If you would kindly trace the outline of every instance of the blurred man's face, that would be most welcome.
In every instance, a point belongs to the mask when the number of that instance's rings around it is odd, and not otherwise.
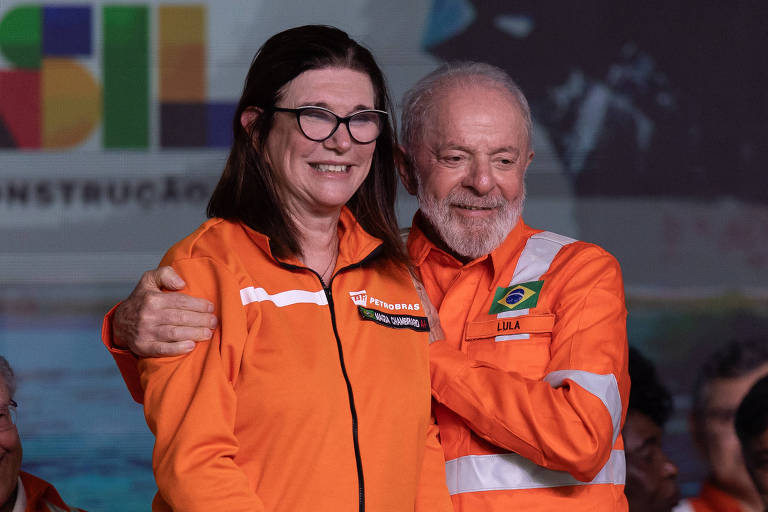
[[[662,449],[662,429],[646,415],[634,410],[629,409],[622,432],[624,442],[627,470],[625,489],[630,512],[670,512],[679,500],[679,490],[677,482],[678,469],[668,458]]]
[[[701,416],[694,419],[694,436],[698,447],[709,463],[709,472],[714,484],[731,495],[746,498],[755,497],[755,490],[744,464],[741,448],[735,431],[734,420],[736,410],[746,394],[757,380],[768,373],[768,364],[765,364],[755,370],[741,377],[725,379],[715,379],[704,390],[704,410]]]
[[[768,508],[768,428],[759,436],[751,440],[747,444],[744,448],[744,455],[747,468],[767,510]]]
[[[524,120],[516,100],[508,91],[491,84],[453,86],[438,92],[421,140],[412,150],[416,176],[403,176],[404,183],[409,192],[418,196],[420,209],[446,246],[455,254],[461,257],[472,259],[487,255],[502,242],[515,225],[521,213],[525,196],[524,175],[534,153],[530,151]]]
[[[0,430],[0,506],[8,501],[16,488],[22,457],[22,449],[20,439],[16,427],[5,430]],[[0,384],[0,406],[8,406],[10,399],[8,392],[4,385]]]

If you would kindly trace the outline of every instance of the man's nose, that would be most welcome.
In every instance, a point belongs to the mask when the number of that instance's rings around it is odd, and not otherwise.
[[[349,150],[353,142],[351,136],[347,127],[344,123],[340,123],[334,133],[327,139],[323,143],[326,148],[331,149],[339,153],[343,153]]]
[[[479,195],[485,195],[492,191],[496,185],[492,167],[490,161],[483,159],[473,159],[470,164],[468,171],[462,183],[464,187],[472,189]]]
[[[666,454],[664,454],[664,465],[663,467],[664,475],[668,477],[677,477],[679,471],[677,466],[670,460]]]

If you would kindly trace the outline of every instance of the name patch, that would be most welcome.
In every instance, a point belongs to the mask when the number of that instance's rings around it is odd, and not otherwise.
[[[468,341],[492,338],[499,336],[515,335],[520,334],[547,334],[551,333],[554,326],[555,315],[550,313],[544,313],[542,314],[529,314],[513,318],[498,318],[491,320],[485,320],[468,323],[466,327],[465,338]]]
[[[388,327],[401,329],[405,328],[423,332],[429,332],[429,327],[428,322],[426,317],[422,317],[409,315],[401,315],[386,313],[372,309],[363,307],[358,305],[358,310],[361,317],[364,320],[372,321],[380,325]]]
[[[496,314],[508,311],[532,308],[536,306],[543,283],[543,281],[533,281],[515,285],[505,288],[499,287],[494,295],[489,314]]]

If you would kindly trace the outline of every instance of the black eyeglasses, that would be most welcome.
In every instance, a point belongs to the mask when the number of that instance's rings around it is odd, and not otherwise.
[[[346,125],[352,139],[359,144],[367,144],[376,140],[381,133],[388,113],[380,110],[368,109],[355,112],[345,117],[341,117],[328,109],[316,106],[304,106],[294,109],[278,107],[273,107],[272,111],[294,113],[300,129],[304,136],[313,141],[321,142],[331,137],[342,123]]]

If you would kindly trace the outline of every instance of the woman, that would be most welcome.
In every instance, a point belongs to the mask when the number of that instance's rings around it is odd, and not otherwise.
[[[139,367],[147,421],[156,438],[153,466],[159,490],[152,510],[237,510],[346,511],[451,510],[444,479],[442,455],[430,417],[426,320],[407,267],[394,216],[395,174],[393,166],[394,134],[387,114],[390,104],[381,72],[369,52],[338,29],[307,25],[274,35],[258,52],[250,68],[235,117],[233,146],[223,174],[208,206],[209,221],[168,251],[162,264],[172,265],[187,283],[189,293],[212,300],[221,322],[210,343],[200,344],[189,356],[140,360]]]

